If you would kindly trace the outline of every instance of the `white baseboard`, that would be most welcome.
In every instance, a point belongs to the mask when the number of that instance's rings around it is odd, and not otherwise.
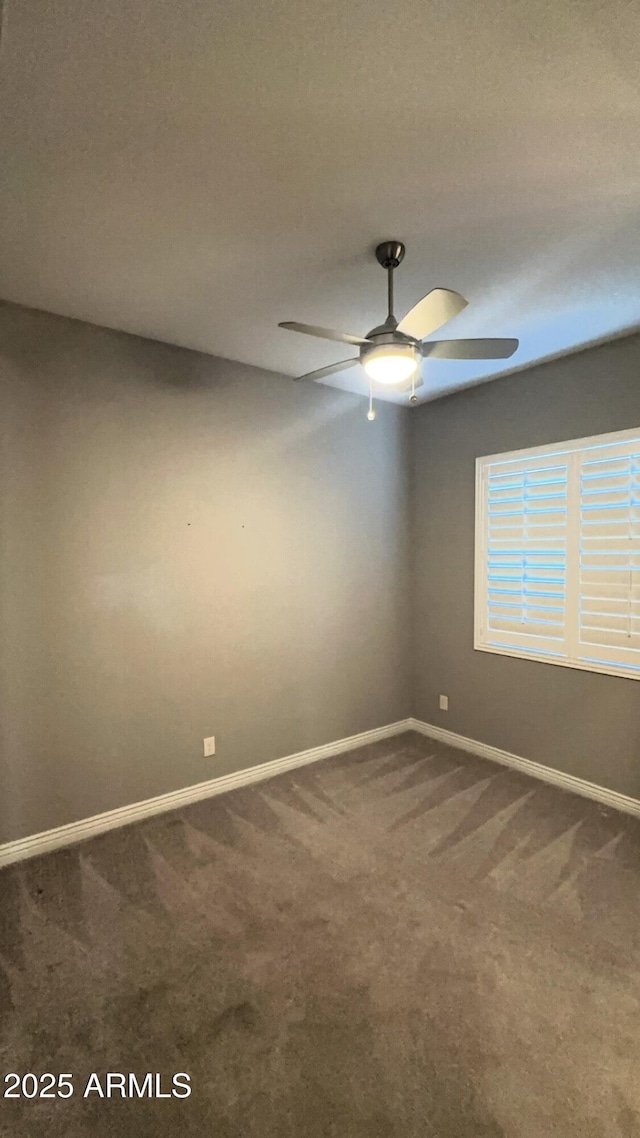
[[[295,768],[396,735],[413,728],[413,720],[402,720],[294,754],[142,801],[125,806],[4,844],[0,846],[0,867],[53,851],[88,839],[113,829],[137,822],[154,815],[172,810],[276,775]]]
[[[640,817],[640,801],[636,799],[569,774],[442,728],[416,719],[410,719],[408,728],[446,744],[520,771],[535,778],[596,801],[607,806]]]
[[[146,800],[125,806],[21,839],[0,846],[0,867],[50,852],[88,839],[113,829],[263,780],[310,763],[412,730],[446,744],[520,771],[540,780],[591,799],[612,808],[640,817],[640,801],[617,792],[547,766],[414,718],[409,718],[323,745]]]

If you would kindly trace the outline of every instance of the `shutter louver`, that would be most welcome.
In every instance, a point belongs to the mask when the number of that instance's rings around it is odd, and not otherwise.
[[[640,439],[634,444],[607,448],[594,455],[587,451],[582,457],[580,471],[580,603],[579,630],[580,658],[640,668]]]
[[[475,625],[474,645],[477,649],[640,679],[640,429],[477,459]]]
[[[487,503],[486,620],[487,635],[491,641],[554,653],[564,651],[565,632],[566,533],[567,517],[567,464],[542,459],[528,464],[501,464],[489,469],[486,484]]]

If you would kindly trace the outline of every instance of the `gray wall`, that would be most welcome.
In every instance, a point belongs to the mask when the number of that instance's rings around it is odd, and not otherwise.
[[[640,798],[640,682],[632,680],[473,651],[474,491],[475,457],[640,426],[640,337],[634,336],[501,379],[422,406],[411,418],[413,463],[411,501],[414,554],[415,715],[426,721]],[[438,694],[449,694],[450,712],[438,711]]]
[[[411,694],[406,632],[408,568],[407,412],[385,404],[370,425],[362,399],[318,385],[295,386],[290,380],[233,363],[9,305],[0,305],[1,738],[0,843],[396,720],[410,714]],[[217,758],[202,758],[202,738],[216,734]]]

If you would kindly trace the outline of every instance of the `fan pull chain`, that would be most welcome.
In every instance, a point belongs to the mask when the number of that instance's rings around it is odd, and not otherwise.
[[[373,406],[373,391],[372,382],[370,379],[369,386],[369,409],[367,415],[367,419],[371,421],[375,420],[376,416],[375,410]]]
[[[417,403],[417,398],[415,390],[415,383],[416,377],[415,372],[412,374],[411,383],[411,392],[410,403]]]

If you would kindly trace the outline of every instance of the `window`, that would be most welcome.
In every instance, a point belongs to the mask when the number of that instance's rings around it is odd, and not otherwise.
[[[476,465],[476,516],[475,649],[640,679],[640,429],[478,459]]]

